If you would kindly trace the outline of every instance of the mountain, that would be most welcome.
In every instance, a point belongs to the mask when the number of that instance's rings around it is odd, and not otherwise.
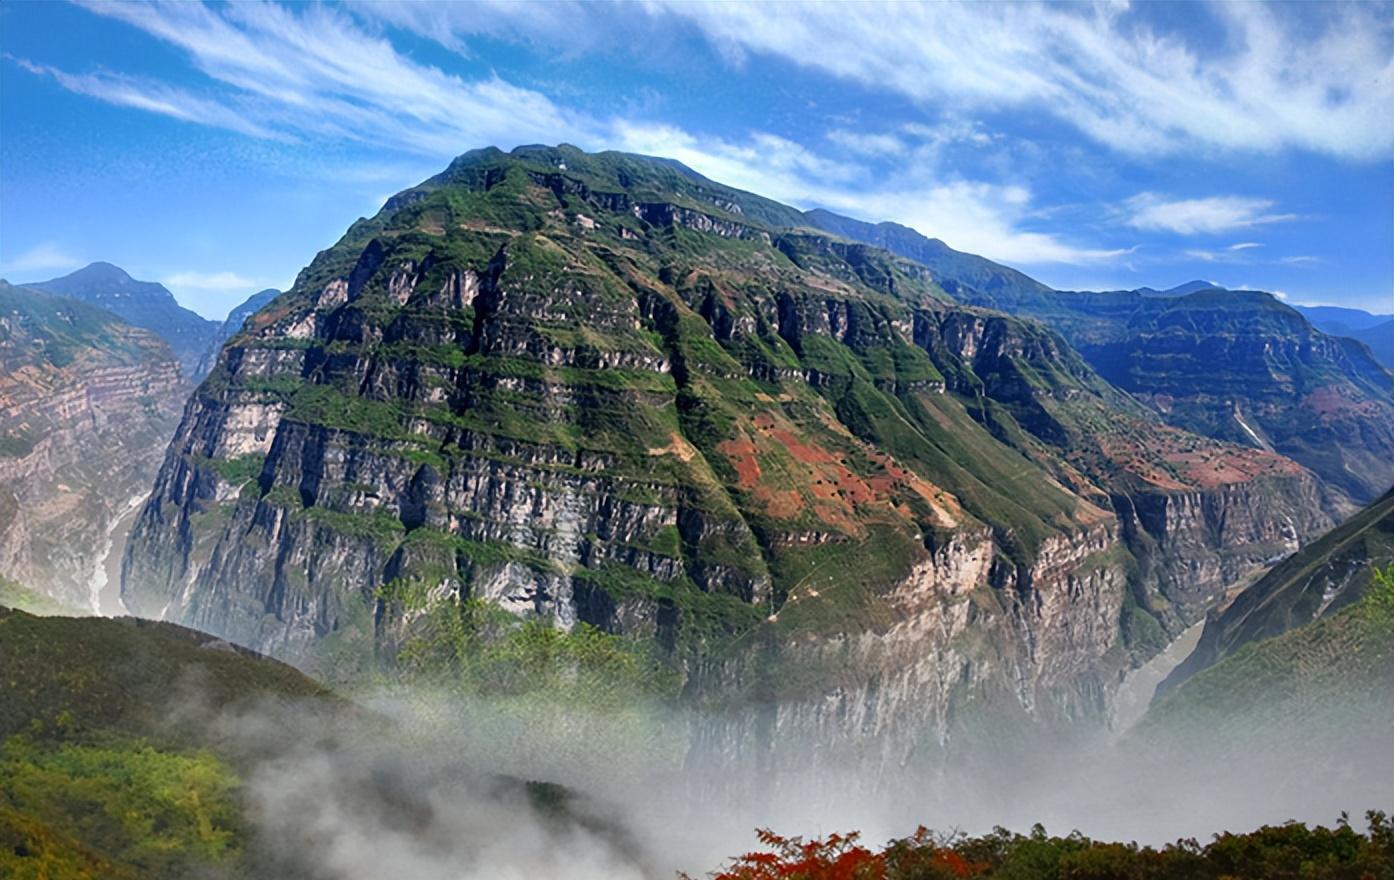
[[[1293,306],[1300,312],[1316,327],[1329,335],[1349,337],[1367,345],[1377,361],[1389,370],[1394,370],[1394,316],[1386,314],[1375,315],[1362,310],[1324,306]]]
[[[1158,697],[1129,737],[1136,770],[1144,782],[1151,775],[1162,784],[1182,767],[1213,767],[1210,791],[1242,791],[1259,803],[1294,798],[1323,811],[1388,803],[1389,780],[1394,771],[1394,750],[1390,750],[1390,733],[1394,728],[1394,568],[1375,575],[1373,560],[1357,569],[1347,569],[1334,579],[1353,576],[1363,584],[1362,590],[1348,589],[1341,598],[1313,618],[1319,597],[1270,582],[1246,589],[1259,590],[1260,604],[1245,615],[1252,626],[1265,616],[1273,628],[1241,627],[1239,640],[1225,644],[1213,664],[1193,671]],[[1308,563],[1306,573],[1326,574],[1306,550],[1274,571],[1295,575],[1294,567]],[[1334,566],[1359,564],[1353,555],[1343,553],[1335,536],[1321,541]],[[1386,498],[1379,516],[1383,558],[1389,559],[1390,515]],[[1191,793],[1190,803],[1205,805],[1204,790]],[[1362,542],[1343,527],[1337,530],[1348,541]],[[1297,607],[1283,607],[1296,598]]]
[[[1036,318],[1062,334],[1105,379],[1147,404],[1172,425],[1210,437],[1276,451],[1310,468],[1327,483],[1335,507],[1344,512],[1376,499],[1394,482],[1394,376],[1361,344],[1316,330],[1300,312],[1259,291],[1221,291],[1200,280],[1167,291],[1087,292],[1055,291],[1014,270],[951,249],[895,223],[873,225],[816,211],[807,214],[810,223],[838,235],[883,246],[913,259],[928,259],[936,281],[961,302]]]
[[[1293,307],[1300,312],[1317,328],[1332,335],[1349,335],[1354,332],[1373,329],[1375,327],[1389,322],[1394,316],[1389,314],[1372,314],[1363,310],[1342,307],[1326,306],[1307,306],[1297,305]]]
[[[1159,292],[1158,295],[1171,296],[1180,296],[1205,290],[1214,289],[1223,289],[1221,286],[1209,281],[1199,280],[1193,280]],[[1152,292],[1150,289],[1144,288],[1143,291]]]
[[[133,325],[150,331],[165,341],[177,356],[184,376],[192,382],[198,382],[204,375],[198,371],[199,361],[211,343],[218,329],[218,324],[180,306],[170,292],[160,283],[137,281],[120,268],[109,263],[95,262],[68,275],[29,285],[52,293],[77,299],[103,308]]]
[[[804,214],[801,223],[851,240],[865,242],[913,260],[929,268],[936,279],[947,279],[990,295],[1004,294],[1014,301],[1049,297],[1053,292],[1050,288],[1025,274],[982,257],[954,250],[939,239],[930,239],[910,228],[893,222],[869,223],[850,218],[822,209],[814,209]]]
[[[1353,331],[1347,335],[1365,344],[1370,350],[1377,361],[1388,369],[1394,370],[1394,320],[1388,320],[1367,329]]]
[[[216,331],[196,366],[195,375],[201,378],[211,371],[224,344],[241,329],[247,318],[273,300],[281,292],[275,289],[266,289],[252,295],[230,311],[229,315]]]
[[[800,759],[800,735],[819,735],[829,750],[860,749],[858,723],[886,732],[880,773],[942,741],[975,710],[992,707],[1048,721],[1102,717],[1121,673],[1204,613],[1240,575],[1328,526],[1313,475],[1287,458],[1177,431],[1102,379],[1060,336],[1037,323],[952,302],[922,263],[810,230],[797,210],[713,182],[669,161],[564,147],[473,151],[356,224],[233,337],[192,399],[126,550],[121,591],[132,612],[194,625],[332,677],[397,657],[423,657],[423,641],[458,654],[458,637],[478,638],[480,603],[508,621],[539,620],[583,635],[598,630],[642,659],[657,657],[689,699],[758,707],[709,735]]]
[[[445,732],[415,715],[416,723],[402,723],[348,701],[282,663],[174,624],[133,619],[42,617],[0,606],[0,811],[0,877],[61,880],[260,880],[319,880],[326,877],[399,876],[405,864],[418,876],[457,876],[462,864],[482,876],[570,876],[581,851],[582,877],[663,877],[620,822],[616,807],[573,788],[510,777],[474,763],[457,729],[478,719],[458,711]],[[12,594],[0,579],[0,599]]]
[[[1373,572],[1394,563],[1394,489],[1382,498],[1282,562],[1242,592],[1221,613],[1208,619],[1197,649],[1164,681],[1159,691],[1171,689],[1200,672],[1234,654],[1250,643],[1270,638],[1334,614],[1359,601],[1370,587]]]
[[[177,362],[166,344],[154,335],[124,322],[111,313],[79,301],[0,281],[0,573],[42,588],[47,595],[72,607],[91,608],[104,581],[103,563],[112,546],[112,531],[134,502],[147,494],[160,463],[162,449],[176,426],[187,387],[180,382]]]

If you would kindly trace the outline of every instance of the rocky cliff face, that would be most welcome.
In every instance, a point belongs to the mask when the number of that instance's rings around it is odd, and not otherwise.
[[[161,460],[160,450],[175,427],[183,394],[176,361],[166,346],[150,334],[120,322],[114,315],[79,302],[0,282],[0,573],[21,580],[74,608],[94,607],[94,576],[109,547],[110,529],[131,503],[147,493]]]
[[[817,210],[806,215],[808,223],[855,240],[873,243],[929,265],[939,283],[962,302],[1036,317],[1061,333],[1105,379],[1141,400],[1172,425],[1205,436],[1280,453],[1304,465],[1323,479],[1327,505],[1345,515],[1380,496],[1394,481],[1394,377],[1360,342],[1320,332],[1297,311],[1260,292],[1216,290],[1195,282],[1167,291],[1070,292],[1053,290],[1019,272],[955,250],[897,224],[869,224]]]
[[[669,162],[559,148],[476,151],[356,225],[230,341],[188,408],[124,558],[123,596],[134,612],[181,621],[321,670],[349,655],[389,657],[435,614],[469,597],[568,629],[583,621],[666,657],[694,700],[774,707],[771,735],[789,727],[849,742],[867,732],[882,734],[887,761],[950,730],[953,713],[978,698],[1042,720],[1101,716],[1120,672],[1199,615],[1235,575],[1325,525],[1312,475],[1287,459],[1170,429],[1098,376],[1060,337],[1037,325],[950,302],[922,264],[791,227],[799,212],[703,179]],[[1197,560],[1187,578],[1167,574],[1181,555]]]
[[[1207,622],[1196,650],[1164,681],[1158,692],[1168,691],[1234,654],[1250,643],[1275,637],[1335,614],[1360,601],[1370,586],[1374,571],[1394,563],[1394,490],[1286,559],[1238,595],[1227,607],[1217,610]]]
[[[229,312],[228,316],[217,329],[197,362],[193,375],[199,380],[211,372],[224,345],[239,331],[249,317],[273,300],[281,292],[275,289],[266,289],[253,294]]]

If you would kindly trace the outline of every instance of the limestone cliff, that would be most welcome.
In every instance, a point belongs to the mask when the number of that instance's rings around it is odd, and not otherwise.
[[[124,323],[111,314],[83,303],[0,282],[0,573],[20,580],[73,607],[93,607],[92,590],[100,561],[109,550],[109,531],[130,503],[146,493],[160,464],[161,449],[174,429],[186,387],[179,382],[177,361],[159,338]]]
[[[230,341],[188,407],[123,562],[123,596],[134,612],[184,622],[330,674],[349,657],[389,659],[433,613],[468,598],[568,628],[583,621],[666,657],[692,700],[777,706],[777,721],[836,738],[883,732],[888,758],[949,731],[952,713],[977,697],[1038,719],[1101,718],[1119,674],[1200,615],[1241,571],[1285,551],[1326,523],[1311,473],[1277,454],[1222,444],[1171,428],[1099,377],[1060,337],[1039,325],[951,302],[922,264],[802,229],[799,211],[711,182],[671,162],[562,147],[474,151],[356,225]]]
[[[869,224],[821,210],[804,215],[810,225],[883,247],[927,265],[941,285],[963,302],[1037,318],[1061,333],[1106,380],[1137,397],[1172,425],[1219,440],[1275,451],[1309,467],[1323,482],[1324,504],[1345,516],[1382,495],[1394,481],[1394,377],[1361,342],[1317,330],[1304,314],[1264,292],[1216,289],[1201,281],[1171,289],[1098,292],[1054,290],[1015,270],[954,249],[895,223]]]

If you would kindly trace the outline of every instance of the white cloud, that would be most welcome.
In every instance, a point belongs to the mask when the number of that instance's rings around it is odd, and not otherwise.
[[[258,286],[258,282],[229,271],[206,273],[191,271],[178,272],[161,279],[164,284],[172,289],[189,290],[218,293],[250,293],[262,288]]]
[[[1275,202],[1266,199],[1226,196],[1173,200],[1146,191],[1131,198],[1124,205],[1127,224],[1135,228],[1187,235],[1203,233],[1219,233],[1297,219],[1295,214],[1277,214],[1269,212]]]
[[[272,128],[256,123],[231,107],[192,95],[186,91],[147,79],[104,73],[75,75],[49,66],[37,64],[24,59],[16,59],[17,64],[32,73],[51,78],[70,91],[116,104],[168,116],[186,121],[222,128],[261,138],[287,140],[289,136]]]
[[[1129,252],[1125,249],[1099,249],[1076,245],[1051,234],[1020,228],[1031,208],[1031,194],[1025,187],[963,180],[935,181],[912,163],[888,180],[847,163],[830,161],[789,140],[760,134],[741,144],[718,138],[701,138],[675,128],[619,122],[616,126],[617,145],[624,150],[672,157],[713,179],[804,208],[823,207],[868,220],[894,220],[960,249],[1012,264],[1087,264],[1111,261]]]
[[[1394,71],[1390,17],[1381,5],[1323,6],[1319,33],[1311,33],[1315,17],[1252,3],[1195,8],[1197,15],[1211,8],[1227,34],[1224,47],[1201,49],[1142,25],[1124,4],[855,3],[749,4],[654,0],[640,8],[692,21],[728,59],[746,52],[769,54],[874,88],[896,92],[921,103],[993,110],[1032,108],[1051,113],[1105,146],[1135,154],[1171,153],[1198,144],[1230,149],[1263,150],[1293,147],[1354,159],[1385,159],[1390,151]]]
[[[1255,242],[1239,242],[1229,246],[1227,250],[1234,251],[1240,251],[1257,248],[1265,246],[1261,243]]]
[[[860,132],[841,129],[835,129],[826,134],[827,139],[840,146],[854,153],[870,156],[902,156],[909,148],[905,141],[893,134]]]
[[[7,273],[25,273],[72,270],[84,265],[83,261],[75,257],[59,245],[49,242],[37,244],[15,257],[0,264]]]
[[[454,156],[465,144],[496,143],[509,145],[586,131],[585,119],[567,113],[539,92],[513,86],[495,76],[469,81],[414,62],[397,52],[387,39],[366,33],[352,17],[319,5],[290,8],[268,4],[235,4],[214,8],[197,3],[84,3],[90,11],[126,22],[185,51],[198,69],[221,87],[214,99],[147,80],[106,75],[79,76],[23,62],[29,69],[52,76],[67,88],[105,100],[260,137],[300,138],[309,135],[359,141],[425,155]]]
[[[1287,256],[1279,259],[1279,264],[1290,266],[1311,266],[1319,264],[1323,262],[1320,257],[1305,255],[1297,255],[1293,256]]]
[[[210,82],[203,94],[151,80],[106,73],[81,76],[23,61],[30,71],[52,77],[66,88],[110,102],[258,137],[311,141],[358,141],[387,153],[408,153],[441,161],[475,146],[568,140],[588,148],[615,148],[676,158],[714,179],[804,207],[821,206],[871,220],[896,220],[960,248],[1003,261],[1027,264],[1090,264],[1110,261],[1127,251],[1089,247],[1031,227],[1042,215],[1027,188],[1012,183],[969,180],[937,170],[936,151],[950,143],[986,144],[992,139],[976,124],[949,113],[939,126],[905,125],[883,132],[834,131],[827,136],[838,158],[774,134],[757,131],[723,139],[662,124],[574,113],[537,91],[521,88],[496,77],[469,81],[419,63],[397,51],[385,35],[368,32],[361,18],[324,6],[87,3],[89,10],[127,23],[181,49]],[[542,16],[552,22],[537,33],[555,32],[571,16],[591,15],[590,7],[507,4],[465,15],[436,8],[367,7],[358,14],[417,29],[446,42],[462,20],[497,14],[496,29],[507,29],[509,20]],[[170,284],[197,297],[233,291],[232,277],[182,273]],[[861,161],[896,165],[875,172]]]

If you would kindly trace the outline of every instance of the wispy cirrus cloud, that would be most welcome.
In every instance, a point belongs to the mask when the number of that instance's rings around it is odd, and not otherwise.
[[[1227,37],[1221,47],[1198,47],[1148,26],[1124,4],[857,3],[743,4],[655,0],[641,8],[691,22],[729,58],[738,62],[744,52],[772,55],[877,89],[896,92],[915,101],[991,111],[1025,107],[1050,113],[1107,148],[1134,154],[1169,154],[1196,145],[1235,150],[1303,149],[1351,159],[1385,158],[1392,143],[1390,102],[1394,100],[1394,21],[1380,5],[1324,6],[1316,16],[1258,4],[1220,4],[1194,8],[1197,14],[1211,13]]]
[[[701,138],[675,128],[620,123],[616,130],[623,150],[671,156],[716,179],[803,207],[820,206],[872,221],[892,219],[965,250],[1009,262],[1025,264],[1092,264],[1114,260],[1128,253],[1130,249],[1104,249],[1075,244],[1057,235],[1023,228],[1032,208],[1032,193],[1025,187],[959,179],[932,180],[933,169],[916,169],[912,162],[889,187],[865,170],[815,154],[797,143],[772,136],[756,136],[745,142],[732,142],[717,138]]]
[[[290,7],[253,3],[210,6],[197,3],[83,3],[91,12],[127,23],[183,51],[203,82],[174,84],[110,72],[77,74],[24,60],[19,64],[75,92],[112,103],[259,138],[308,142],[345,141],[441,161],[478,145],[570,141],[591,149],[612,148],[671,156],[716,179],[805,207],[824,206],[871,220],[894,219],[962,248],[1015,263],[1100,263],[1126,252],[1078,244],[1033,225],[1032,193],[1021,185],[934,173],[934,152],[951,143],[985,144],[991,137],[969,121],[929,127],[911,123],[883,133],[830,130],[819,149],[759,130],[721,137],[649,120],[599,116],[570,110],[537,90],[519,87],[495,75],[471,80],[413,60],[363,20],[395,16],[394,25],[413,27],[449,44],[458,13],[439,6],[412,12],[392,6],[359,8],[358,15],[319,5]],[[492,9],[504,22],[524,15],[542,35],[564,31],[568,16],[591,14],[577,5],[520,8],[509,4]],[[894,162],[894,174],[873,163]]]
[[[694,28],[731,66],[739,68],[751,54],[773,57],[925,105],[970,112],[1037,111],[1052,115],[1107,149],[1134,155],[1164,155],[1197,148],[1265,152],[1292,148],[1361,161],[1385,159],[1394,141],[1394,19],[1383,4],[1325,4],[1307,9],[1250,3],[1195,3],[1187,12],[1212,24],[1221,38],[1204,44],[1148,23],[1143,8],[1123,3],[1027,4],[861,2],[854,4],[795,2],[774,4],[652,0],[638,4],[527,3],[431,4],[382,0],[355,6],[358,13],[463,50],[466,37],[479,34],[549,44],[568,52],[607,51],[617,31],[661,39],[680,24]]]
[[[37,64],[26,59],[15,59],[17,64],[31,73],[51,78],[67,90],[114,104],[147,111],[187,121],[225,129],[260,138],[287,140],[290,136],[271,127],[257,123],[229,104],[196,96],[187,91],[154,80],[104,72],[85,74],[72,74],[47,65]]]
[[[1187,199],[1171,199],[1155,193],[1143,192],[1127,200],[1123,207],[1126,223],[1134,228],[1185,235],[1221,233],[1298,219],[1296,214],[1272,213],[1275,202],[1268,199],[1233,196],[1221,196]]]
[[[219,293],[251,292],[258,287],[259,282],[231,271],[211,272],[184,271],[175,273],[161,279],[162,283],[173,289],[191,289]]]
[[[199,3],[82,3],[90,12],[123,21],[185,51],[193,65],[211,81],[207,97],[146,80],[108,76],[83,78],[46,68],[65,87],[109,101],[261,137],[325,137],[389,145],[398,151],[447,156],[461,151],[461,143],[515,143],[586,129],[586,119],[565,111],[541,93],[509,84],[495,76],[470,81],[412,61],[398,52],[386,38],[366,32],[352,16],[319,5],[292,8],[266,3],[232,4],[215,8]]]

